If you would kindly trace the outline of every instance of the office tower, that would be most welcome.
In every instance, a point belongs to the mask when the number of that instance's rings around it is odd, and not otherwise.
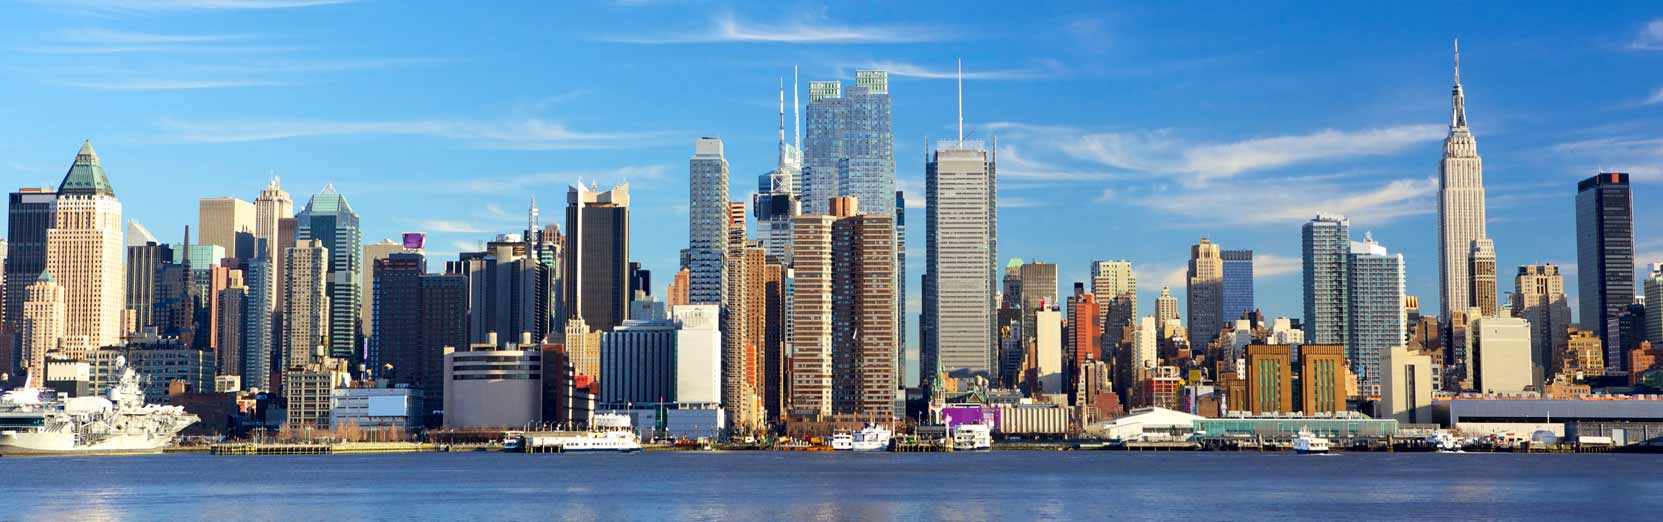
[[[1388,353],[1387,360],[1383,365],[1387,370],[1382,380],[1381,404],[1376,417],[1391,417],[1402,423],[1425,424],[1434,422],[1432,409],[1433,379],[1433,364],[1430,357],[1422,353],[1414,352],[1403,346],[1394,346]]]
[[[1473,300],[1472,289],[1474,285],[1470,271],[1474,242],[1487,238],[1485,200],[1482,175],[1482,162],[1477,152],[1476,140],[1469,130],[1465,110],[1465,98],[1460,76],[1458,42],[1455,54],[1449,133],[1444,142],[1443,154],[1439,166],[1439,240],[1441,307],[1440,318],[1448,319],[1451,312],[1473,307],[1485,308]],[[1492,313],[1495,307],[1491,306],[1485,313]]]
[[[1063,324],[1062,313],[1053,305],[1048,305],[1043,309],[1034,311],[1034,342],[1032,368],[1034,369],[1032,395],[1049,397],[1055,402],[1065,401],[1068,387],[1064,372],[1065,364],[1062,337]]]
[[[1349,283],[1346,290],[1348,298],[1346,356],[1359,379],[1360,393],[1366,396],[1378,395],[1381,376],[1381,362],[1391,347],[1404,344],[1407,325],[1404,305],[1405,283],[1403,258],[1401,254],[1389,254],[1385,247],[1374,242],[1371,236],[1366,235],[1362,243],[1353,243],[1347,270]]]
[[[276,300],[273,308],[279,310],[284,306],[283,300],[287,294],[287,290],[281,287],[287,282],[281,275],[287,272],[287,250],[295,246],[299,225],[295,217],[283,218],[278,221],[277,242],[275,247],[267,246],[272,250],[275,261],[273,273],[278,275],[274,287]]]
[[[485,252],[465,252],[447,271],[465,276],[468,282],[469,306],[468,333],[472,343],[484,343],[493,332],[503,338],[517,338],[523,333],[530,333],[535,341],[541,341],[553,328],[552,320],[554,307],[551,299],[554,281],[548,266],[527,255],[531,251],[516,237],[508,236],[489,243]]]
[[[712,409],[719,406],[721,398],[721,375],[720,361],[721,344],[719,324],[719,307],[715,305],[682,305],[671,308],[670,314],[677,327],[676,336],[676,365],[675,398],[680,408]]]
[[[1519,266],[1515,281],[1515,290],[1512,296],[1511,315],[1528,321],[1530,331],[1531,359],[1539,362],[1535,370],[1543,374],[1536,376],[1544,378],[1558,371],[1559,366],[1548,362],[1556,360],[1568,345],[1571,312],[1564,289],[1564,282],[1558,266],[1551,264]]]
[[[217,245],[227,251],[227,256],[245,259],[253,256],[253,240],[256,236],[256,208],[253,203],[233,197],[205,197],[199,199],[198,244]]]
[[[1219,253],[1222,260],[1223,295],[1222,299],[1223,309],[1221,319],[1225,323],[1238,319],[1244,314],[1256,310],[1254,291],[1253,250],[1224,250]]]
[[[789,343],[792,348],[788,409],[791,415],[803,417],[825,417],[832,412],[833,355],[832,336],[834,299],[833,292],[834,267],[833,228],[838,216],[826,214],[804,214],[793,219],[792,257],[794,261],[792,287],[790,297],[790,316]]]
[[[627,314],[627,264],[629,257],[629,190],[627,184],[618,185],[605,192],[579,184],[569,189],[566,213],[567,231],[563,277],[564,307],[568,318],[582,318],[591,329],[607,330],[620,323]]]
[[[293,221],[293,202],[289,194],[280,187],[278,178],[273,177],[255,199],[255,227],[256,249],[263,249],[265,256],[270,258],[271,265],[268,269],[274,276],[267,279],[270,286],[264,293],[272,298],[269,304],[274,312],[280,307],[282,294],[278,287],[283,282],[280,274],[284,273],[283,255],[293,243],[295,225]],[[287,235],[283,234],[285,221],[289,223]]]
[[[1631,347],[1636,346],[1648,337],[1645,320],[1647,305],[1639,297],[1631,303],[1617,316],[1616,322],[1618,326],[1616,338],[1618,346]],[[1627,353],[1627,348],[1622,353]]]
[[[1083,284],[1075,282],[1075,293],[1067,299],[1067,337],[1065,345],[1066,358],[1068,362],[1064,369],[1067,376],[1068,387],[1071,397],[1079,387],[1079,380],[1082,369],[1094,362],[1104,360],[1100,344],[1102,340],[1099,306],[1094,295],[1085,292]],[[1073,403],[1078,404],[1079,397],[1074,397]]]
[[[845,92],[840,81],[815,81],[810,83],[810,101],[808,107],[808,135],[804,153],[801,192],[807,213],[825,213],[829,198],[836,196],[855,196],[869,212],[889,214],[893,212],[891,197],[895,190],[892,119],[887,72],[872,70],[857,70],[853,85]]]
[[[728,249],[728,163],[724,156],[723,143],[719,138],[705,137],[696,141],[694,154],[689,162],[690,184],[689,211],[689,254],[691,258],[690,296],[693,302],[704,304],[722,304],[726,287],[722,261]]]
[[[790,265],[791,221],[801,210],[799,182],[802,169],[801,137],[799,132],[795,144],[786,141],[783,84],[782,80],[779,102],[778,154],[776,168],[759,177],[757,193],[753,197],[753,215],[758,223],[757,238],[765,248],[769,256],[785,264]],[[794,76],[793,93],[793,106],[796,111],[796,85]],[[796,124],[800,129],[800,120]]]
[[[1203,237],[1192,247],[1186,275],[1186,290],[1190,337],[1199,345],[1204,346],[1219,334],[1225,319],[1223,315],[1223,263],[1218,245]]]
[[[310,199],[302,212],[295,217],[297,224],[296,241],[317,240],[328,253],[327,288],[329,311],[328,356],[355,361],[362,355],[357,348],[358,326],[362,295],[362,235],[358,215],[352,210],[344,196],[336,192],[332,183]]]
[[[921,299],[924,307],[920,323],[922,387],[941,372],[964,370],[987,373],[993,370],[992,354],[996,337],[994,308],[996,291],[994,284],[997,251],[996,156],[977,141],[963,140],[962,83],[960,79],[959,140],[937,143],[933,156],[926,164],[926,256]]]
[[[602,369],[605,373],[601,376],[602,389],[598,402],[603,408],[614,409],[640,408],[652,405],[674,404],[676,333],[675,323],[667,320],[656,321],[627,320],[612,331],[602,333],[601,346]]]
[[[783,421],[789,405],[789,398],[786,394],[789,359],[786,350],[786,337],[789,332],[789,268],[770,259],[764,269],[764,324],[761,371],[763,383],[759,388],[766,420],[770,422]]]
[[[67,306],[65,290],[48,271],[42,271],[30,284],[26,290],[20,313],[18,334],[21,344],[19,367],[28,375],[27,383],[39,387],[44,386],[45,368],[45,354],[58,350],[66,334]]]
[[[385,239],[379,242],[363,246],[363,261],[367,269],[362,270],[360,284],[364,296],[359,311],[361,334],[367,339],[372,339],[374,330],[373,296],[375,295],[375,271],[371,269],[378,260],[386,259],[391,253],[403,251],[404,247],[402,243]],[[370,353],[375,353],[372,340]],[[375,361],[370,361],[373,367]]]
[[[603,331],[591,329],[585,321],[574,317],[568,321],[563,331],[566,350],[572,364],[579,375],[587,376],[593,379],[597,379],[601,376],[600,359],[600,339]]]
[[[286,262],[283,287],[287,295],[284,299],[281,360],[284,371],[294,368],[302,368],[317,361],[320,356],[328,357],[327,348],[330,334],[331,306],[327,283],[332,256],[324,242],[316,239],[300,240],[285,253]]]
[[[1540,383],[1534,381],[1532,367],[1529,326],[1524,319],[1507,317],[1481,317],[1471,321],[1467,338],[1468,352],[1472,354],[1475,390],[1486,393],[1522,393],[1528,388],[1540,390]]]
[[[1550,370],[1543,378],[1551,377],[1553,372],[1573,372],[1586,376],[1604,376],[1606,368],[1604,361],[1603,345],[1598,337],[1590,330],[1572,327],[1568,333],[1565,351],[1552,354],[1549,359],[1536,359],[1538,354],[1532,353],[1532,363],[1534,367],[1541,367]],[[1635,368],[1631,363],[1631,376],[1644,372],[1650,365]],[[1649,343],[1643,341],[1638,349]]]
[[[837,177],[839,161],[846,156],[845,152],[844,127],[847,123],[848,100],[842,96],[842,83],[835,81],[811,81],[809,85],[809,102],[806,109],[807,132],[806,141],[803,145],[803,161],[800,182],[796,187],[803,203],[803,212],[809,214],[823,214],[827,212],[829,199],[838,195]]]
[[[1157,339],[1158,335],[1157,322],[1155,316],[1146,316],[1139,321],[1136,331],[1131,360],[1133,371],[1154,368],[1158,363]]]
[[[906,358],[907,306],[907,288],[905,215],[906,205],[903,191],[897,190],[895,194],[893,217],[895,240],[894,250],[895,254],[894,268],[895,272],[895,312],[896,316],[895,337],[896,345],[894,371],[897,388],[906,388]],[[903,396],[905,391],[898,391]]]
[[[1579,323],[1596,332],[1605,343],[1607,369],[1623,371],[1623,355],[1630,347],[1619,343],[1618,315],[1634,300],[1634,235],[1632,198],[1628,173],[1608,172],[1579,181],[1576,202]]]
[[[249,288],[242,276],[243,270],[232,270],[227,272],[229,276],[226,286],[216,295],[214,308],[216,375],[243,377],[242,368],[245,350],[249,349],[247,342],[249,305],[248,300]]]
[[[424,412],[429,415],[442,409],[444,403],[443,362],[445,347],[467,346],[467,281],[465,276],[451,274],[424,274],[419,277],[419,338],[414,346],[394,347],[389,356],[394,365],[394,377],[424,390]],[[428,425],[436,425],[435,419],[429,417]]]
[[[7,241],[8,253],[4,261],[4,306],[0,318],[8,329],[18,332],[21,328],[22,308],[28,286],[46,269],[46,236],[52,222],[52,204],[56,198],[55,189],[25,187],[8,195]]]
[[[1175,332],[1169,330],[1169,325],[1180,320],[1176,299],[1171,293],[1168,287],[1162,286],[1156,301],[1156,312],[1154,316],[1159,332],[1159,337],[1164,340],[1171,337]]]
[[[239,371],[243,388],[267,390],[271,385],[272,364],[274,351],[281,346],[278,336],[274,335],[274,317],[276,297],[273,293],[278,286],[272,281],[280,276],[275,270],[272,256],[262,255],[249,260],[245,269],[245,283],[248,289],[244,305],[243,351]],[[259,243],[263,249],[265,244],[262,239]]]
[[[1348,334],[1346,326],[1347,308],[1348,257],[1350,250],[1349,222],[1342,216],[1320,214],[1302,226],[1303,298],[1305,339],[1309,342],[1323,344],[1340,344],[1348,342]]]
[[[841,217],[832,224],[832,312],[831,316],[833,385],[832,396],[834,414],[846,413],[881,421],[895,418],[894,405],[898,379],[895,366],[897,344],[894,233],[892,213],[857,213],[851,208],[846,217]]]
[[[1037,261],[1022,264],[1020,269],[1021,287],[1022,325],[1023,342],[1032,343],[1037,333],[1035,314],[1039,311],[1048,309],[1059,303],[1057,268],[1056,264]]]
[[[126,308],[132,311],[135,329],[140,331],[157,326],[156,320],[157,286],[166,266],[171,264],[174,257],[173,249],[170,245],[157,243],[153,238],[140,244],[127,246],[126,299]],[[134,235],[130,226],[129,239]]]
[[[1246,350],[1248,408],[1253,414],[1274,413],[1287,413],[1293,411],[1292,364],[1291,347],[1284,345],[1249,345]]]
[[[1104,337],[1103,346],[1112,347],[1120,345],[1123,328],[1135,324],[1137,311],[1136,278],[1131,261],[1122,260],[1099,260],[1092,263],[1092,276],[1091,289],[1098,306],[1097,323],[1102,326]]]
[[[71,354],[120,343],[124,304],[125,276],[122,208],[90,142],[84,142],[57,192],[57,198],[52,204],[52,227],[46,232],[46,267],[65,291],[65,328],[66,348]]]
[[[1645,322],[1648,335],[1647,339],[1655,345],[1663,345],[1663,263],[1650,263],[1650,272],[1643,284],[1645,302],[1652,305],[1647,307]]]
[[[419,378],[422,365],[420,350],[421,316],[421,277],[427,274],[426,259],[421,253],[387,253],[379,259],[371,259],[369,272],[376,284],[366,286],[370,291],[371,313],[365,318],[365,324],[371,328],[369,338],[370,352],[376,354],[376,367],[370,367],[376,376],[407,384]],[[366,247],[366,258],[370,253],[370,247]]]
[[[1348,369],[1344,345],[1329,345],[1307,344],[1299,348],[1301,392],[1302,399],[1300,411],[1306,415],[1315,415],[1321,413],[1335,413],[1347,411],[1347,381]]]
[[[1472,247],[1468,257],[1468,278],[1470,282],[1468,293],[1472,302],[1470,306],[1478,308],[1484,316],[1496,316],[1498,312],[1497,291],[1497,273],[1496,256],[1493,241],[1489,239],[1480,239],[1472,242]]]

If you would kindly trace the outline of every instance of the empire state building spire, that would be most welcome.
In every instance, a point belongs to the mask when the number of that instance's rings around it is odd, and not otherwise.
[[[1439,193],[1440,317],[1448,321],[1453,313],[1465,313],[1473,307],[1491,314],[1496,308],[1493,276],[1482,275],[1477,272],[1493,273],[1487,265],[1474,271],[1474,252],[1481,253],[1480,260],[1493,258],[1493,244],[1487,240],[1485,199],[1482,162],[1477,150],[1476,139],[1469,130],[1465,109],[1465,94],[1461,79],[1459,44],[1457,39],[1454,43],[1453,81],[1449,134],[1444,141],[1443,156],[1439,165]]]
[[[1465,110],[1464,92],[1461,84],[1459,39],[1455,39],[1454,44],[1453,81],[1452,96],[1451,129],[1465,129],[1467,125]]]

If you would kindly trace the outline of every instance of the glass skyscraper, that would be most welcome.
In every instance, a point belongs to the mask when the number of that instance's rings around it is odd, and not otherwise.
[[[1382,381],[1381,359],[1392,347],[1402,345],[1405,338],[1406,314],[1404,306],[1405,283],[1402,254],[1389,254],[1385,247],[1374,242],[1371,237],[1366,237],[1363,243],[1351,243],[1351,251],[1348,257],[1347,311],[1346,324],[1347,331],[1346,354],[1354,373],[1358,375],[1363,395],[1378,395]]]
[[[331,357],[355,360],[358,326],[362,295],[361,251],[362,235],[358,215],[352,210],[345,197],[337,192],[331,183],[310,199],[302,212],[297,215],[297,241],[318,240],[327,249],[329,257],[325,292],[329,300],[329,353]]]
[[[1249,250],[1223,250],[1221,254],[1223,269],[1223,312],[1222,321],[1226,324],[1231,324],[1245,312],[1249,312],[1255,309],[1254,287],[1253,252]]]
[[[839,81],[810,81],[810,100],[807,110],[807,134],[804,149],[801,193],[804,213],[822,214],[827,212],[829,199],[838,196],[857,197],[862,213],[893,213],[893,196],[895,189],[892,117],[887,71],[861,70],[856,72],[855,83],[845,91]]]
[[[1622,370],[1626,351],[1631,347],[1616,341],[1620,331],[1618,316],[1633,302],[1635,291],[1633,213],[1628,173],[1602,173],[1579,182],[1576,207],[1580,324],[1596,332],[1605,343],[1606,367],[1610,370]]]
[[[1302,235],[1303,288],[1305,341],[1317,344],[1343,344],[1347,338],[1347,269],[1350,244],[1348,220],[1342,216],[1320,214],[1303,226]]]

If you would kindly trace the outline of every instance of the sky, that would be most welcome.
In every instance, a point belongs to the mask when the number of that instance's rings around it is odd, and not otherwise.
[[[858,68],[890,71],[897,177],[909,200],[909,328],[916,330],[923,257],[923,142],[955,133],[954,59],[964,60],[964,117],[971,137],[998,140],[1000,257],[1057,262],[1064,294],[1072,281],[1086,281],[1092,259],[1131,259],[1139,271],[1140,312],[1148,313],[1163,284],[1181,298],[1188,247],[1204,236],[1229,248],[1256,251],[1258,304],[1270,316],[1300,317],[1299,228],[1319,211],[1346,214],[1359,241],[1365,232],[1406,259],[1409,294],[1420,296],[1422,310],[1437,311],[1436,175],[1449,114],[1452,40],[1459,38],[1469,118],[1484,161],[1490,236],[1495,240],[1504,295],[1518,264],[1556,262],[1575,289],[1574,183],[1603,169],[1633,173],[1638,264],[1663,261],[1663,234],[1647,225],[1663,217],[1654,199],[1663,175],[1663,8],[1648,2],[1557,3],[1401,2],[1388,4],[1163,2],[1158,5],[930,2],[866,3],[634,1],[457,3],[332,0],[54,0],[0,5],[0,175],[10,187],[57,185],[83,139],[92,139],[129,216],[171,242],[196,220],[196,198],[229,195],[251,200],[274,175],[301,205],[331,182],[361,215],[367,243],[412,230],[429,233],[429,254],[442,261],[498,233],[522,230],[530,197],[538,198],[546,221],[561,216],[566,188],[578,180],[606,185],[628,181],[632,195],[632,256],[654,272],[659,295],[687,242],[687,165],[696,137],[719,136],[727,143],[733,200],[747,199],[757,177],[774,166],[777,87],[798,66],[803,81],[851,79]]]

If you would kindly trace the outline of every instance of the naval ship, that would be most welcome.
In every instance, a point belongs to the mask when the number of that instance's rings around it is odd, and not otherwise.
[[[76,397],[43,401],[41,390],[28,386],[0,394],[0,456],[23,455],[145,454],[158,453],[181,431],[200,419],[178,406],[144,404],[144,397],[137,374],[122,361],[117,362],[124,369],[120,381],[104,396]]]

